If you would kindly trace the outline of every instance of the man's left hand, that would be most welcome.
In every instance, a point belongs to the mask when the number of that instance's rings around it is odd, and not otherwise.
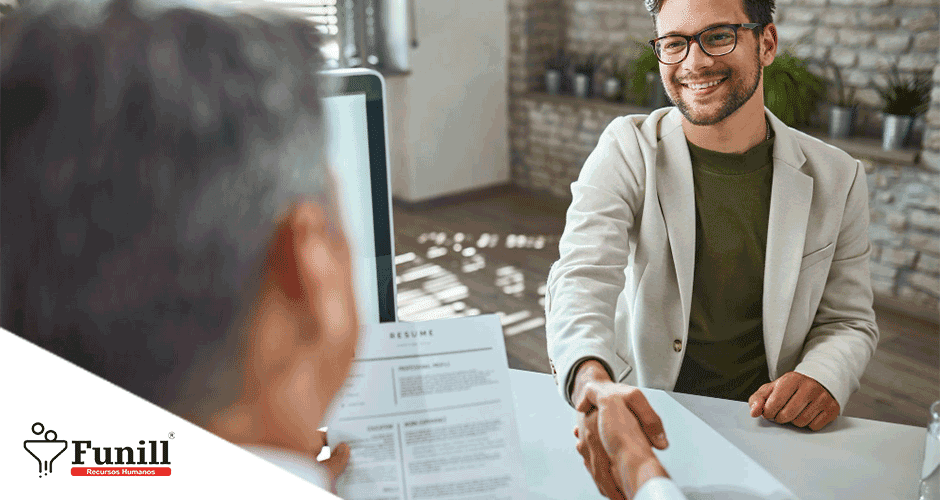
[[[762,416],[766,419],[782,424],[791,423],[799,427],[808,427],[814,431],[818,431],[835,419],[840,414],[840,405],[822,385],[812,378],[797,372],[790,371],[773,381],[760,387],[749,399],[752,417]]]

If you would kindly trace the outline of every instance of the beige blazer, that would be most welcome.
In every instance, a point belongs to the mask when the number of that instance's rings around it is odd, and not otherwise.
[[[678,109],[665,107],[649,114],[617,118],[609,124],[572,187],[573,198],[560,244],[560,258],[549,271],[545,303],[548,352],[562,396],[569,401],[574,366],[585,357],[597,357],[607,365],[615,380],[637,386],[673,390],[682,363],[688,334],[695,248],[695,213],[691,163]],[[776,137],[764,275],[763,318],[764,339],[770,380],[794,370],[815,379],[829,391],[844,409],[878,343],[869,273],[868,194],[864,167],[845,152],[789,127],[765,110]]]

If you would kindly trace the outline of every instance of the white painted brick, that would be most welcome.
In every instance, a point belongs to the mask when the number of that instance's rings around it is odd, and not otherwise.
[[[932,70],[937,63],[937,54],[932,54],[916,53],[902,55],[898,64],[898,68],[903,71],[921,71]]]
[[[895,279],[887,280],[876,279],[875,276],[872,276],[871,283],[873,292],[878,295],[882,296],[893,297],[895,296]]]
[[[833,45],[837,42],[838,34],[837,30],[832,28],[822,27],[818,27],[815,32],[815,40],[817,44],[829,46]]]
[[[909,286],[900,286],[898,293],[898,298],[918,306],[927,306],[932,309],[936,309],[937,299],[926,292]]]
[[[860,12],[859,19],[861,25],[873,29],[882,30],[893,29],[899,25],[900,21],[897,15],[890,13],[876,13],[865,9],[864,11]]]
[[[912,38],[911,34],[886,34],[877,38],[876,45],[882,52],[894,54],[900,54],[906,52],[911,44]]]
[[[790,24],[786,25],[782,25],[777,28],[778,36],[781,42],[799,42],[808,37],[812,34],[814,29],[812,26],[808,26],[804,24]]]
[[[908,284],[918,288],[929,293],[935,297],[940,296],[940,276],[934,274],[930,274],[918,272],[913,272],[906,277]]]
[[[931,29],[937,29],[938,21],[937,13],[929,9],[925,9],[919,12],[915,10],[913,14],[902,17],[901,22],[901,26],[914,32],[918,32]]]
[[[916,50],[925,52],[930,51],[936,51],[939,46],[940,48],[940,32],[936,31],[929,31],[915,34],[913,47]]]
[[[908,235],[908,245],[912,248],[921,252],[936,255],[940,255],[940,236],[919,233],[916,233]]]
[[[867,50],[869,51],[862,51],[859,55],[859,59],[858,64],[860,68],[869,69],[878,69],[887,68],[895,58],[891,58],[877,51]]]
[[[869,264],[872,277],[878,276],[880,280],[887,280],[893,282],[897,275],[897,269],[894,267],[875,262]]]
[[[881,263],[888,266],[896,268],[903,268],[912,267],[917,254],[914,250],[897,248],[885,248],[882,252],[881,259]]]
[[[815,23],[818,19],[818,13],[816,10],[806,9],[788,9],[786,13],[786,22],[796,24],[803,24],[803,25]]]
[[[935,231],[940,230],[940,215],[923,210],[915,209],[910,211],[910,225],[916,228]]]
[[[858,54],[853,50],[842,48],[834,48],[831,52],[830,57],[831,61],[841,67],[851,67],[855,65],[858,57]]]
[[[940,272],[940,258],[923,253],[921,253],[917,260],[917,269],[922,272],[935,274]]]
[[[872,31],[844,28],[839,31],[839,42],[844,45],[857,49],[864,48],[871,44],[875,38],[875,34]]]
[[[940,172],[940,153],[933,151],[928,150],[924,150],[921,154],[921,165],[925,168],[931,170],[935,172]]]
[[[886,223],[891,230],[899,233],[904,231],[906,227],[907,223],[906,217],[902,214],[896,213],[889,213],[886,217]]]

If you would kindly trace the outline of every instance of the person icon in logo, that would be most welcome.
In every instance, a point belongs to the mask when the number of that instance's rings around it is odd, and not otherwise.
[[[50,430],[45,433],[44,439],[30,440],[24,441],[24,448],[37,460],[39,467],[40,478],[52,472],[52,464],[56,458],[62,454],[67,448],[67,441],[63,440],[57,440],[57,432]],[[37,422],[32,425],[31,431],[36,435],[42,435],[45,430],[42,422]]]

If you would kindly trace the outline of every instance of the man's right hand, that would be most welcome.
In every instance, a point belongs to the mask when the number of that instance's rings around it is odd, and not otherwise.
[[[593,391],[601,390],[606,394],[613,394],[623,402],[636,416],[650,445],[664,450],[668,445],[661,420],[638,389],[627,385],[612,382],[605,368],[597,360],[588,360],[579,366],[571,399],[580,413],[577,426],[574,430],[575,436],[578,440],[577,449],[584,459],[585,465],[591,474],[600,492],[607,498],[616,499],[624,498],[611,471],[611,460],[604,448],[598,428],[598,413],[594,404],[585,398],[588,385],[594,386]]]
[[[577,409],[581,411],[590,411],[590,415],[584,419],[593,419],[597,435],[606,455],[610,457],[608,466],[613,477],[616,494],[610,497],[631,499],[647,481],[655,477],[670,477],[652,451],[651,443],[655,441],[664,445],[657,448],[665,448],[665,434],[659,431],[654,439],[650,439],[651,430],[657,427],[662,430],[662,423],[650,407],[642,393],[634,387],[608,382],[596,383],[592,382],[586,385],[581,402]],[[640,413],[645,416],[639,417],[635,408],[639,407],[647,408]]]

